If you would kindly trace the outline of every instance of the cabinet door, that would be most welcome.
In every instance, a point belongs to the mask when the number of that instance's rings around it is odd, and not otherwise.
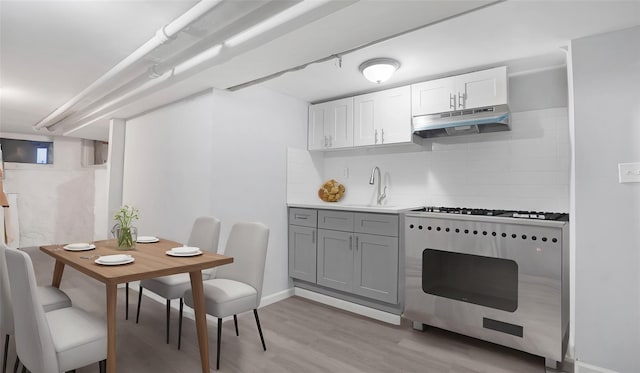
[[[336,148],[353,147],[353,97],[343,99],[329,102],[325,112],[324,129],[325,134],[328,138],[328,148]]]
[[[507,103],[507,77],[506,66],[461,75],[456,77],[456,91],[458,96],[457,103],[457,109],[465,109],[482,107],[498,105]]]
[[[389,303],[397,304],[398,300],[398,241],[397,237],[391,237],[363,234],[356,234],[355,237],[356,242],[354,255],[353,284],[353,292],[359,295]]]
[[[377,102],[375,94],[367,94],[354,97],[354,146],[372,145],[376,143],[375,129],[376,121],[375,115]]]
[[[453,78],[444,78],[411,85],[412,109],[412,116],[448,112],[454,110],[456,106],[454,93],[455,89],[455,83]]]
[[[377,97],[376,103],[378,103],[374,112],[376,123],[376,128],[378,131],[378,144],[385,144],[402,143],[411,141],[412,136],[411,117],[411,90],[409,86],[405,86],[376,93]]]
[[[289,262],[288,264],[290,277],[315,283],[316,279],[316,238],[317,230],[314,228],[301,226],[289,225]]]
[[[400,143],[410,141],[412,136],[411,127],[411,90],[409,86],[408,86],[357,96],[354,99],[354,146]]]
[[[353,264],[353,251],[352,246],[353,234],[349,232],[334,231],[330,230],[318,229],[317,268],[317,284],[339,290],[351,292],[352,288]]]
[[[309,107],[308,137],[308,150],[319,150],[325,148],[325,135],[324,131],[325,113],[325,105],[313,105]]]

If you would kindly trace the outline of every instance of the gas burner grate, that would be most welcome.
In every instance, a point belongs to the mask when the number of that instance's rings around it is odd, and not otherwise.
[[[503,217],[507,217],[525,219],[564,221],[569,221],[569,215],[565,213],[547,212],[526,211],[506,210],[469,208],[461,207],[426,207],[426,212],[441,213],[464,215],[490,216]]]

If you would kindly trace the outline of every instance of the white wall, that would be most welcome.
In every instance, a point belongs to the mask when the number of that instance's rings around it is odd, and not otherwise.
[[[640,161],[640,95],[638,89],[640,85],[640,27],[576,40],[571,43],[575,145],[575,207],[574,222],[576,261],[576,305],[575,355],[580,368],[580,362],[625,373],[640,372],[640,363],[637,356],[640,349],[640,184],[618,184],[617,163]]]
[[[95,188],[94,197],[94,240],[101,240],[111,238],[107,228],[111,222],[107,207],[108,185],[107,168],[103,166],[94,168],[94,184]]]
[[[186,243],[193,223],[197,216],[211,215],[210,202],[213,189],[211,162],[214,153],[211,144],[213,134],[213,114],[211,93],[172,105],[126,122],[122,204],[129,204],[140,210],[140,220],[136,223],[140,235],[154,235]]]
[[[239,221],[260,221],[270,227],[270,235],[263,294],[269,295],[289,288],[288,269],[288,246],[286,192],[287,147],[306,147],[307,103],[260,87],[256,87],[232,93],[214,90],[213,107],[214,113],[212,146],[214,150],[214,156],[210,163],[213,169],[214,184],[210,208],[223,222],[221,243],[225,241],[231,225]]]
[[[221,244],[223,249],[232,223],[243,221],[261,221],[271,228],[263,293],[267,296],[289,288],[287,260],[286,173],[288,147],[306,148],[307,103],[256,86],[233,93],[215,90],[211,93],[169,106],[127,122],[126,131],[123,200],[141,210],[140,234],[156,235],[185,242],[194,219],[201,215],[214,215],[222,221]]]
[[[18,209],[20,229],[20,247],[26,247],[69,242],[85,242],[93,240],[94,228],[94,169],[81,167],[82,140],[72,138],[54,137],[54,165],[44,165],[13,163],[6,163],[4,186],[6,193],[18,193]]]

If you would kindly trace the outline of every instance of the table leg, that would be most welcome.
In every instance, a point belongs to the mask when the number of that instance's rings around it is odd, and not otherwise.
[[[208,333],[203,288],[202,275],[201,271],[189,272],[191,283],[196,323],[196,328],[198,339],[202,369],[203,373],[209,373],[209,358],[208,337]]]
[[[116,373],[116,316],[117,294],[117,284],[106,284],[107,321],[107,335],[108,339],[107,352],[107,373]]]
[[[60,287],[61,282],[64,269],[65,265],[64,263],[58,260],[56,260],[52,279],[52,286],[58,288]]]

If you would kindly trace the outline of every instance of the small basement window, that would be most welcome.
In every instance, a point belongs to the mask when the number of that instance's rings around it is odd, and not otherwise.
[[[0,145],[2,152],[4,162],[26,163],[41,164],[53,164],[53,142],[41,141],[21,140],[4,138],[0,138]]]

